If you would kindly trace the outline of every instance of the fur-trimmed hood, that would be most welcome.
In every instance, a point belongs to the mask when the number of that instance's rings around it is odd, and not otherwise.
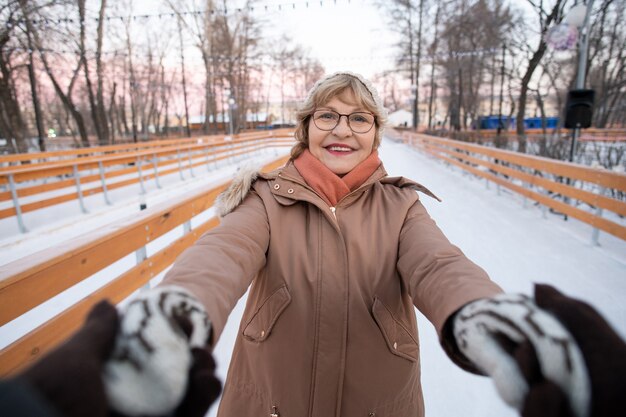
[[[257,178],[262,174],[258,165],[249,164],[241,166],[235,174],[235,175],[230,186],[217,197],[214,204],[218,217],[221,218],[225,216],[235,209],[244,200]]]

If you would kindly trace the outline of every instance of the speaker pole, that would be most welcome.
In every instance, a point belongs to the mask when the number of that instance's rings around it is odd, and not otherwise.
[[[583,25],[581,29],[581,36],[579,46],[579,57],[577,75],[575,89],[584,89],[586,71],[587,57],[589,38],[589,21],[594,0],[587,0],[587,8]],[[578,127],[572,129],[571,142],[569,161],[573,163],[576,143],[580,135],[580,128]]]

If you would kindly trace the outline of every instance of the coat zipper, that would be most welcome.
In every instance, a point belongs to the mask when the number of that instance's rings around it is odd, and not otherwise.
[[[336,206],[329,208],[335,220],[337,220],[336,211],[337,206],[344,200],[351,195],[356,193],[369,184],[370,183],[364,183],[355,190],[351,191],[346,195],[338,202]],[[286,179],[300,185],[309,190],[316,195],[322,200],[324,199],[311,187],[307,184],[296,179],[290,176],[286,176],[279,174],[278,176],[282,178]]]

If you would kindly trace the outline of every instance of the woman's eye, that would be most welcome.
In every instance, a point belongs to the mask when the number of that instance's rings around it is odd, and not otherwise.
[[[319,119],[332,120],[336,119],[336,115],[332,113],[328,112],[324,113],[322,113],[318,115],[318,117]]]
[[[351,121],[358,123],[368,123],[370,122],[369,118],[368,118],[364,115],[363,115],[356,114],[351,117]]]

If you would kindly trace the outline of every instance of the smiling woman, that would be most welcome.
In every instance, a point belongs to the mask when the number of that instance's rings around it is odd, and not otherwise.
[[[466,303],[501,292],[485,273],[446,240],[427,214],[415,190],[434,197],[425,187],[404,178],[388,178],[377,153],[388,114],[371,82],[352,72],[339,72],[318,80],[297,113],[296,140],[289,163],[272,173],[243,173],[221,197],[217,209],[223,214],[222,225],[200,238],[196,245],[182,255],[164,279],[163,286],[175,285],[186,288],[204,304],[211,321],[215,343],[236,300],[251,285],[248,303],[234,351],[218,415],[343,416],[424,416],[419,374],[419,351],[414,304],[441,330],[445,321]]]
[[[349,172],[362,162],[372,153],[376,131],[372,130],[375,119],[374,115],[358,105],[355,95],[351,90],[346,90],[325,104],[326,109],[316,111],[312,116],[314,123],[309,123],[309,151],[335,174],[342,175]]]

